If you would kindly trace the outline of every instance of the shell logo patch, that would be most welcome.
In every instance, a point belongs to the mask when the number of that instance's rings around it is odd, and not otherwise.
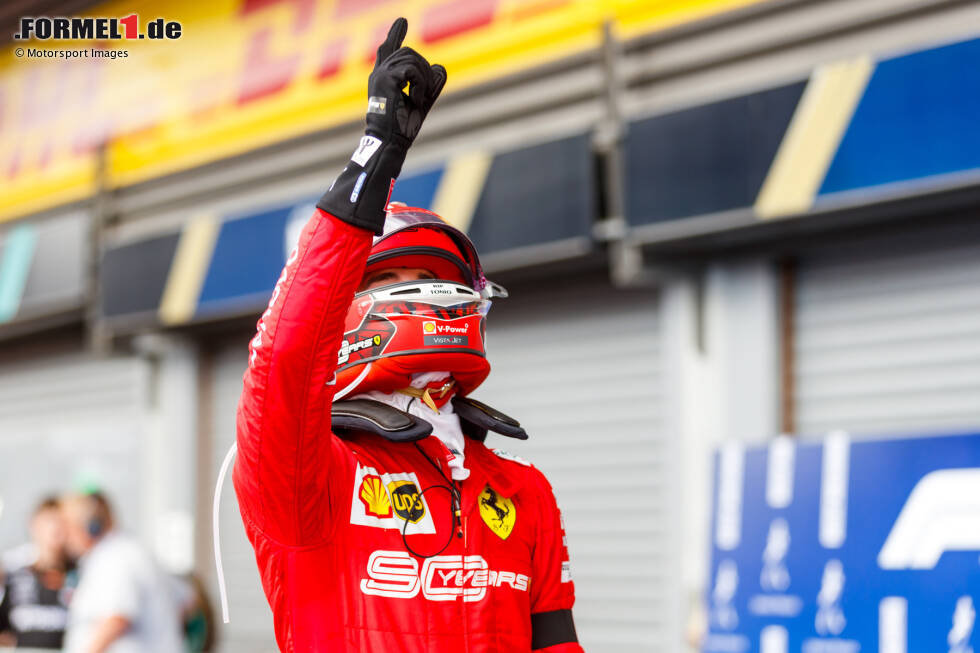
[[[423,329],[424,333],[429,334],[434,334],[436,331],[436,325],[434,321],[423,321]]]
[[[412,523],[418,523],[426,514],[425,507],[421,500],[419,491],[414,482],[402,480],[390,482],[388,486],[394,511],[399,517]]]
[[[488,484],[480,495],[479,500],[479,508],[482,519],[491,530],[502,539],[506,540],[513,530],[516,520],[516,509],[512,500],[499,496],[495,490]]]
[[[387,491],[381,478],[376,475],[368,475],[363,478],[358,495],[360,499],[363,503],[367,514],[382,518],[392,517],[392,505]]]

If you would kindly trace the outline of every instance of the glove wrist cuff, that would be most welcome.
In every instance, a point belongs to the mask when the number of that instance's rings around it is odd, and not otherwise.
[[[386,206],[396,178],[400,172],[410,144],[404,137],[396,136],[383,138],[373,130],[368,130],[342,172],[319,200],[317,207],[350,224],[371,230],[378,235],[382,234],[386,213]]]

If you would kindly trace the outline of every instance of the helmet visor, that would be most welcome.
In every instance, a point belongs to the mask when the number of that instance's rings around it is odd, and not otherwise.
[[[398,283],[365,291],[355,295],[354,306],[360,318],[367,316],[389,318],[395,316],[409,315],[442,320],[449,320],[473,316],[485,316],[490,309],[491,301],[465,285],[443,281],[421,280]]]

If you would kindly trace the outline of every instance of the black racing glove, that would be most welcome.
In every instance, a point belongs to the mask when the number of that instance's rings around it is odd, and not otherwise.
[[[431,65],[415,51],[401,45],[407,31],[407,20],[399,17],[393,24],[384,43],[379,46],[374,69],[368,80],[368,104],[366,133],[346,166],[317,204],[320,208],[349,223],[372,230],[380,235],[383,229],[387,202],[408,150],[418,133],[425,118],[446,83],[446,69],[440,65]],[[407,94],[403,89],[409,85]]]

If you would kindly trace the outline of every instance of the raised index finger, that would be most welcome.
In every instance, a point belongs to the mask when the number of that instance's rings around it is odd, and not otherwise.
[[[403,17],[399,17],[393,23],[384,42],[378,47],[376,56],[375,69],[389,56],[401,47],[401,45],[407,32],[407,20]]]

